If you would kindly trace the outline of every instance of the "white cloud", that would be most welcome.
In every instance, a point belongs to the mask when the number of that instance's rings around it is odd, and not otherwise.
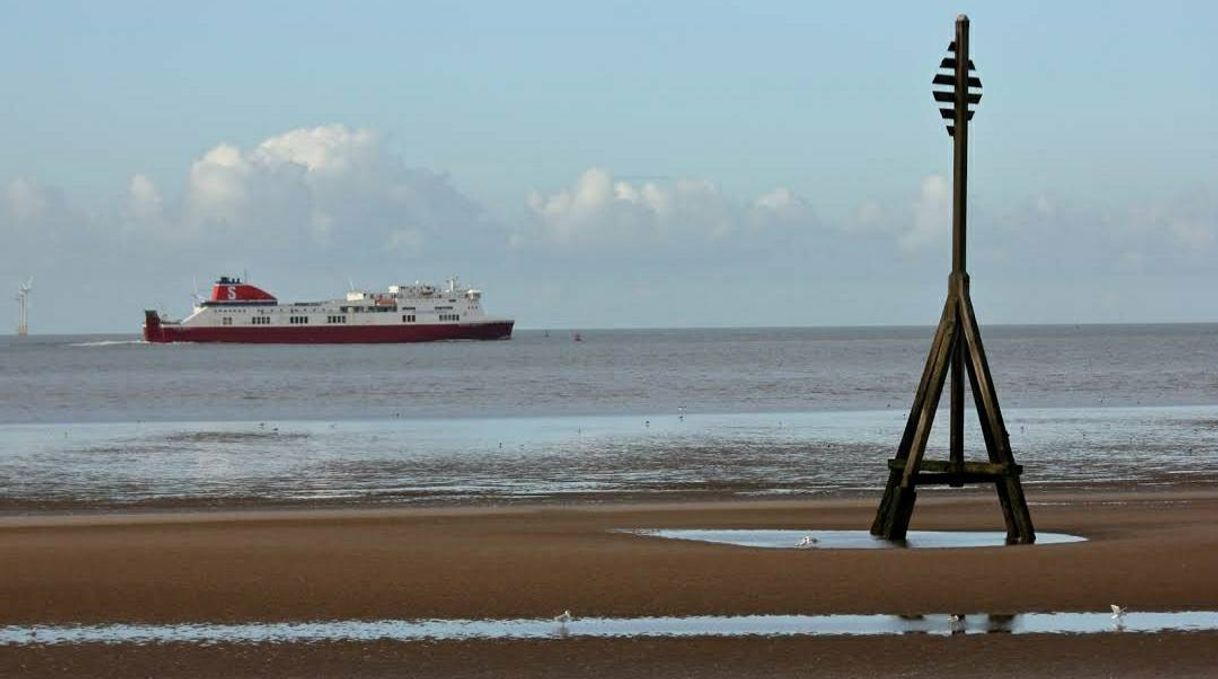
[[[391,248],[418,254],[429,245],[439,246],[488,227],[476,204],[454,189],[443,174],[407,167],[375,132],[334,125],[297,129],[266,139],[248,151],[227,143],[217,145],[191,164],[183,197],[171,205],[147,176],[135,174],[130,183],[125,212],[129,227],[140,228],[164,243],[192,243],[269,244],[292,248]]]
[[[724,240],[738,234],[774,227],[816,223],[810,204],[785,187],[777,188],[747,203],[733,201],[713,182],[703,179],[681,178],[669,181],[636,183],[616,179],[606,170],[594,167],[585,171],[568,187],[547,195],[534,191],[528,196],[527,203],[542,241],[563,244],[654,244],[670,242],[703,242]],[[514,241],[519,244],[528,240],[519,236]]]
[[[17,178],[8,183],[4,188],[3,197],[3,204],[6,220],[18,225],[22,225],[35,222],[45,215],[54,198],[49,190],[36,180],[25,178]]]
[[[127,223],[128,227],[135,225],[148,228],[162,228],[165,222],[165,202],[160,192],[150,178],[141,174],[136,174],[130,180],[126,204]]]
[[[332,294],[351,274],[363,285],[459,273],[505,296],[502,309],[575,323],[577,313],[617,315],[617,322],[657,322],[643,301],[655,291],[683,285],[691,303],[663,323],[719,323],[722,303],[698,305],[713,295],[781,282],[792,295],[818,295],[831,319],[840,281],[850,281],[850,300],[887,300],[895,290],[930,279],[937,299],[939,279],[926,273],[945,262],[950,228],[950,184],[937,174],[921,179],[907,195],[867,202],[841,219],[820,222],[810,202],[783,185],[755,195],[735,196],[710,179],[631,180],[594,167],[555,190],[529,194],[526,215],[511,230],[499,227],[441,173],[411,167],[374,132],[335,125],[292,130],[252,145],[216,144],[166,180],[135,173],[112,197],[83,205],[35,178],[4,179],[0,189],[0,270],[38,276],[44,294],[81,303],[41,307],[40,329],[130,329],[130,317],[114,315],[115,306],[130,310],[160,304],[177,311],[187,304],[191,278],[249,270],[276,293],[307,298]],[[973,204],[970,260],[996,290],[1006,284],[1014,301],[1029,280],[1077,290],[1078,281],[1137,275],[1139,279],[1188,280],[1190,290],[1204,289],[1213,280],[1213,254],[1218,243],[1218,204],[1212,191],[1175,198],[1132,196],[1143,203],[1083,207],[1054,194],[1009,198],[997,206],[984,194]],[[758,319],[774,311],[758,305]]]
[[[757,228],[767,228],[777,225],[792,227],[813,226],[817,224],[817,218],[809,202],[786,187],[778,187],[754,200],[750,210],[751,225]]]
[[[49,186],[34,178],[21,177],[12,180],[0,187],[0,245],[0,252],[7,250],[15,254],[20,264],[24,266],[20,252],[41,247],[54,247],[64,243],[70,247],[76,243],[83,243],[93,235],[89,230],[93,223],[91,216],[78,214],[71,210],[62,191],[55,187]]]
[[[1172,221],[1169,226],[1169,230],[1175,239],[1184,246],[1201,250],[1207,249],[1215,243],[1215,228],[1213,223],[1205,223],[1198,219],[1181,218]]]
[[[938,243],[950,230],[950,210],[951,188],[946,178],[940,175],[930,175],[922,179],[917,197],[913,205],[911,227],[900,236],[900,245],[907,251],[913,251],[933,243]]]

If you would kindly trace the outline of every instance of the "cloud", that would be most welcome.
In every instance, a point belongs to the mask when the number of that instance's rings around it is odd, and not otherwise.
[[[26,178],[17,178],[4,187],[4,203],[7,220],[17,225],[26,224],[34,221],[43,216],[47,209],[49,198],[48,193],[44,187],[36,181]]]
[[[34,177],[0,181],[0,267],[15,283],[34,273],[40,282],[39,331],[129,330],[138,326],[139,310],[157,305],[178,316],[189,306],[190,279],[248,270],[284,297],[321,298],[344,286],[350,274],[360,286],[461,274],[495,292],[496,307],[529,323],[693,324],[801,322],[922,322],[921,303],[937,306],[948,255],[950,187],[944,176],[913,177],[905,196],[866,199],[846,215],[823,217],[799,191],[783,185],[751,195],[734,195],[711,178],[628,179],[594,166],[559,187],[527,194],[525,214],[515,219],[490,217],[442,173],[412,166],[374,131],[331,125],[290,130],[250,145],[217,143],[167,178],[129,172],[113,196],[84,204]],[[1005,298],[1016,320],[1037,320],[1037,306],[1024,300],[1030,283],[1076,299],[1080,315],[1100,306],[1095,290],[1174,290],[1206,290],[1214,280],[1213,254],[1218,244],[1218,203],[1212,190],[1184,196],[1131,196],[1128,202],[1097,207],[1061,195],[977,196],[970,208],[970,264],[997,300]],[[1203,317],[1214,302],[1199,294],[1177,302],[1181,318]],[[755,293],[778,283],[782,301],[759,302]],[[657,293],[683,299],[678,309],[653,303]],[[910,292],[923,283],[929,294]]]
[[[816,224],[815,215],[809,203],[787,188],[779,187],[746,203],[735,201],[710,180],[685,178],[637,183],[615,178],[605,169],[594,167],[585,171],[569,186],[549,194],[533,191],[526,201],[533,221],[533,239],[547,243],[573,246],[610,244],[633,246],[643,245],[715,243],[743,235],[753,235],[762,230]],[[529,241],[528,237],[517,237],[517,244]]]
[[[1198,254],[1208,252],[1218,241],[1218,201],[1204,194],[1195,194],[1181,197],[1169,204],[1144,205],[1133,210],[1133,218],[1137,227],[1152,237],[1161,238],[1184,250]]]
[[[778,187],[754,200],[750,212],[750,225],[757,230],[779,226],[795,228],[818,225],[818,220],[809,202],[786,187]]]
[[[25,177],[19,177],[8,182],[0,193],[0,225],[4,226],[6,231],[22,231],[45,232],[49,230],[57,230],[71,223],[73,219],[62,192],[56,188],[47,186],[36,179]]]
[[[951,188],[946,178],[940,175],[930,175],[922,179],[917,197],[913,203],[911,227],[900,236],[901,247],[907,251],[914,251],[931,244],[941,242],[950,231],[950,210]]]
[[[1215,231],[1215,225],[1213,221],[1206,223],[1199,219],[1194,219],[1185,217],[1171,221],[1169,227],[1170,233],[1178,242],[1187,247],[1200,250],[1207,250],[1214,245],[1216,240]]]
[[[453,235],[491,228],[478,206],[451,186],[446,175],[407,167],[399,156],[392,153],[379,135],[369,130],[356,130],[340,125],[296,129],[270,138],[247,150],[226,142],[213,147],[190,165],[184,195],[171,206],[148,177],[136,174],[131,180],[125,214],[128,226],[168,244],[223,243],[238,245],[274,243],[279,247],[312,249],[389,248],[417,253],[448,248]]]
[[[454,188],[445,174],[411,167],[377,133],[335,125],[291,130],[249,147],[221,142],[195,158],[172,183],[178,190],[164,190],[152,176],[134,172],[116,195],[87,204],[73,203],[59,190],[30,178],[17,178],[0,185],[0,271],[15,272],[17,279],[36,273],[45,299],[75,299],[79,303],[40,305],[39,327],[82,330],[130,328],[140,309],[158,305],[181,316],[192,278],[248,271],[284,295],[329,295],[352,274],[357,283],[382,285],[405,279],[440,277],[454,272],[483,276],[494,254],[506,251],[509,231],[487,218],[478,204]]]
[[[924,252],[946,242],[951,226],[950,202],[951,198],[951,188],[947,178],[941,175],[927,175],[920,179],[916,190],[911,197],[900,200],[883,201],[872,199],[864,201],[839,224],[843,230],[861,237],[883,236],[889,238],[889,243],[907,255]]]
[[[126,235],[139,237],[149,232],[161,237],[167,226],[167,218],[165,201],[161,193],[150,178],[142,174],[135,174],[130,180],[123,212],[120,219],[121,229]]]

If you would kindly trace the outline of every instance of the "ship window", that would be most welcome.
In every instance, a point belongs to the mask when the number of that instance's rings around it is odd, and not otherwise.
[[[416,321],[416,317],[414,314],[402,315],[402,321],[405,323],[412,323]]]
[[[222,325],[227,326],[231,325],[232,323],[232,318],[227,316],[222,318]]]

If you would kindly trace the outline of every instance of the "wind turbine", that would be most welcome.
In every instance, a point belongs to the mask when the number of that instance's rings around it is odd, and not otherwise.
[[[29,294],[32,290],[33,275],[27,281],[19,286],[18,293],[15,298],[19,303],[19,319],[17,327],[17,336],[28,336],[28,318]]]

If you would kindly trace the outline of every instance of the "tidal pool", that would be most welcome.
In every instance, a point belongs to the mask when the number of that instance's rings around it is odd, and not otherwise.
[[[856,530],[725,529],[622,529],[621,532],[648,537],[697,541],[758,548],[779,549],[873,549],[994,547],[1006,545],[1006,533],[997,531],[909,531],[905,541],[890,541],[871,535],[868,531]],[[1065,544],[1086,541],[1083,537],[1068,534],[1037,532],[1035,545]]]

